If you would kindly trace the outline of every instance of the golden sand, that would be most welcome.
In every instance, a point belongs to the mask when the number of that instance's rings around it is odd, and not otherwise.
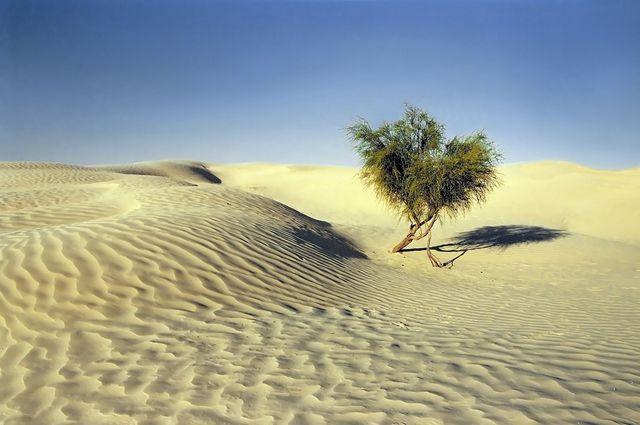
[[[387,250],[404,235],[406,224],[397,222],[357,179],[355,169],[254,164],[224,165],[168,161],[107,167],[79,167],[56,164],[0,163],[0,422],[8,424],[481,424],[640,423],[640,170],[598,171],[567,163],[549,162],[502,166],[504,185],[465,218],[438,227],[433,245],[446,245],[463,232],[485,238],[495,231],[514,232],[471,248],[448,269],[432,269],[421,251],[390,255]],[[534,236],[551,232],[552,237],[537,242]],[[445,260],[457,251],[437,253]]]

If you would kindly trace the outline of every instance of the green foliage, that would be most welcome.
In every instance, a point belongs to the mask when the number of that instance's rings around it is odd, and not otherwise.
[[[363,162],[361,176],[366,184],[374,188],[379,198],[400,214],[416,224],[435,217],[442,212],[451,216],[459,215],[469,210],[475,202],[483,202],[489,192],[499,184],[496,167],[501,156],[484,133],[480,132],[464,137],[445,138],[444,127],[422,110],[406,105],[402,119],[389,123],[385,122],[378,128],[374,128],[365,120],[360,120],[347,129]]]

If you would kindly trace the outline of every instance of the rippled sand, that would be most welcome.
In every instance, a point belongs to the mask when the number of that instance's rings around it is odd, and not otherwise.
[[[386,252],[403,235],[404,225],[393,220],[357,180],[353,168],[293,167],[255,164],[228,166],[183,162],[158,162],[123,166],[87,168],[54,164],[0,163],[0,421],[7,424],[352,424],[515,424],[640,423],[640,170],[600,172],[570,164],[546,162],[503,167],[505,185],[466,218],[439,228],[434,245],[448,243],[463,231],[527,228],[559,231],[547,241],[515,240],[504,246],[468,250],[450,269],[430,269],[422,251],[393,255]]]

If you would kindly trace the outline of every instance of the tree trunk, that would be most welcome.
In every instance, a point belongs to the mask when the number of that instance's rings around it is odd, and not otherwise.
[[[416,230],[410,231],[404,239],[399,243],[392,248],[391,253],[396,253],[398,252],[410,244],[414,240],[414,236],[417,230],[416,226]]]
[[[391,253],[396,253],[400,251],[410,244],[414,241],[422,238],[430,233],[433,226],[437,220],[437,212],[432,214],[425,220],[416,224],[411,224],[409,232],[402,241],[392,248]],[[427,223],[426,231],[418,237],[414,236],[420,228]]]
[[[391,253],[397,253],[411,243],[414,239],[415,234],[420,227],[425,224],[426,221],[420,222],[416,221],[416,224],[411,224],[409,232],[401,242],[396,245],[392,248]]]
[[[429,231],[429,236],[427,240],[427,247],[426,245],[427,256],[431,263],[433,267],[442,267],[443,265],[440,261],[431,251],[430,246],[431,238],[431,234]]]
[[[427,256],[433,267],[443,267],[443,263],[433,254],[430,248],[431,238],[432,234],[431,233],[433,227],[438,218],[437,210],[425,220],[421,222],[411,225],[408,233],[403,240],[392,248],[391,253],[397,253],[413,242],[422,238],[428,236],[426,250]],[[420,235],[416,237],[416,234],[421,227],[427,224],[426,230],[422,231]]]

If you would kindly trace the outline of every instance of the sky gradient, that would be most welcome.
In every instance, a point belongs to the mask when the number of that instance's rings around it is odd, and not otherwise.
[[[484,129],[503,151],[505,163],[549,159],[572,161],[598,168],[626,168],[640,165],[640,1],[285,1],[66,1],[0,1],[0,161],[30,160],[99,164],[161,159],[191,159],[212,162],[267,162],[348,165],[359,163],[346,137],[344,128],[360,116],[374,123],[399,118],[404,101],[423,107],[446,125],[449,136]]]

